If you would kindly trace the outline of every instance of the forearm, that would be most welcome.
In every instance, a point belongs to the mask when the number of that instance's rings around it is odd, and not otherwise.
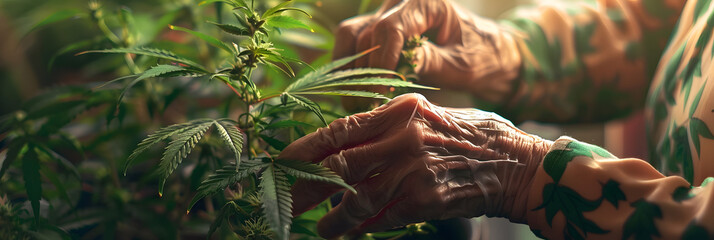
[[[585,238],[592,239],[621,239],[659,237],[666,239],[676,239],[689,237],[693,234],[704,234],[692,239],[704,239],[711,238],[714,231],[713,210],[714,201],[711,197],[714,192],[714,185],[708,185],[692,188],[686,180],[677,176],[665,177],[644,161],[637,159],[618,159],[601,148],[566,138],[560,138],[554,145],[537,170],[528,199],[528,223],[535,233],[549,239]]]
[[[612,0],[600,0],[592,4],[577,2],[541,5],[514,11],[511,17],[501,23],[509,28],[521,59],[518,77],[511,82],[511,90],[502,102],[495,102],[496,111],[514,121],[533,120],[552,122],[585,122],[602,121],[626,115],[632,110],[643,106],[646,93],[657,62],[684,4],[685,0],[675,1],[667,5],[664,0],[640,1]]]

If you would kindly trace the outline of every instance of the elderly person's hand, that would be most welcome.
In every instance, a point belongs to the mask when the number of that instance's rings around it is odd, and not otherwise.
[[[346,192],[341,203],[331,210],[318,224],[318,230],[321,236],[331,238],[350,232],[369,232],[383,230],[427,220],[486,215],[507,217],[516,222],[525,222],[525,206],[532,177],[552,143],[519,130],[508,121],[495,114],[474,109],[451,109],[433,105],[419,94],[406,94],[398,97],[371,112],[361,113],[336,120],[329,125],[290,144],[279,157],[316,163],[321,162],[356,188],[357,194]],[[341,189],[332,185],[299,180],[292,189],[294,200],[294,212],[299,215]]]
[[[427,36],[429,41],[416,49],[415,56],[416,71],[420,77],[420,83],[438,87],[462,90],[467,90],[480,98],[490,101],[501,101],[511,93],[513,80],[518,76],[521,65],[521,57],[512,34],[503,30],[501,26],[489,20],[480,18],[467,13],[447,0],[385,0],[382,6],[375,14],[360,16],[344,21],[336,32],[336,45],[334,51],[334,58],[342,58],[377,46],[381,46],[367,57],[359,59],[349,67],[374,67],[390,69],[396,69],[405,42],[410,38],[416,36]]]

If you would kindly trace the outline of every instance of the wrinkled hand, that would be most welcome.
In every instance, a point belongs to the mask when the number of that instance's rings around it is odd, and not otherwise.
[[[512,35],[494,22],[464,12],[448,0],[386,0],[376,14],[360,16],[344,21],[340,26],[336,34],[336,45],[334,51],[334,58],[342,58],[378,46],[382,46],[367,57],[359,59],[348,67],[372,67],[396,69],[405,41],[412,37],[425,35],[431,40],[416,49],[415,58],[416,70],[422,82],[432,86],[462,90],[467,89],[478,97],[491,101],[501,101],[511,92],[513,80],[518,76],[521,58]]]
[[[318,230],[321,236],[331,238],[350,232],[374,232],[426,220],[477,216],[482,215],[507,217],[516,222],[523,222],[525,218],[525,207],[531,179],[537,167],[552,143],[521,131],[513,126],[510,122],[493,113],[472,109],[454,109],[439,107],[428,102],[423,96],[416,94],[405,94],[370,112],[362,113],[336,120],[326,127],[295,141],[281,153],[280,158],[322,163],[342,177],[347,183],[354,186],[358,193],[346,192],[341,203],[324,216],[318,224]],[[314,207],[341,188],[317,182],[299,181],[292,187],[295,215]]]

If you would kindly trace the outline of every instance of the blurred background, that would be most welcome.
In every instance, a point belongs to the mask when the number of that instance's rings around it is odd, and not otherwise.
[[[19,110],[22,102],[48,90],[76,84],[104,82],[129,73],[128,69],[120,67],[125,62],[119,57],[109,57],[98,55],[74,55],[80,51],[106,48],[109,44],[101,36],[103,30],[85,16],[89,11],[88,1],[70,0],[0,0],[0,116]],[[132,30],[140,32],[131,44],[141,45],[150,42],[166,47],[175,47],[180,54],[196,55],[200,48],[182,48],[175,43],[188,42],[186,36],[169,31],[166,24],[189,25],[200,15],[190,11],[210,11],[186,6],[198,4],[193,0],[107,0],[99,2],[107,15],[119,15],[116,11],[126,11],[131,13]],[[642,114],[638,113],[628,118],[602,124],[572,125],[552,125],[527,122],[519,126],[524,130],[552,140],[562,135],[568,135],[580,140],[603,146],[617,156],[647,158],[643,139],[632,139],[628,136],[645,136]],[[381,4],[381,0],[320,0],[316,1],[298,1],[313,14],[317,36],[283,34],[286,42],[298,57],[309,62],[327,59],[334,40],[329,35],[343,19],[374,10]],[[102,200],[96,198],[127,199],[141,191],[127,187],[123,179],[116,179],[116,166],[101,164],[109,159],[125,159],[127,152],[117,153],[117,149],[130,149],[138,140],[134,138],[126,138],[104,149],[98,147],[97,151],[106,151],[105,155],[92,155],[88,161],[70,160],[78,165],[80,175],[93,181],[68,181],[67,185],[82,189],[81,194],[93,193],[88,200],[78,197],[72,201],[87,201],[103,207],[118,207],[113,204],[96,204],[103,201],[123,203],[119,200]],[[513,224],[503,219],[489,219],[484,217],[470,220],[474,230],[474,240],[484,235],[488,239],[537,239],[526,226]],[[496,19],[513,7],[533,3],[528,0],[453,0],[479,15]],[[444,106],[459,107],[476,107],[468,94],[443,90],[436,92],[423,92],[430,100]],[[140,223],[117,223],[113,232],[85,230],[97,238],[104,234],[118,234],[123,229],[141,229]],[[44,26],[41,22],[57,12],[64,12],[69,18]],[[154,233],[134,236],[140,238],[178,238],[170,233]],[[0,189],[0,195],[6,194],[12,199],[12,193],[22,187],[4,184]],[[120,26],[127,20],[120,17],[107,18],[107,26]],[[207,95],[200,101],[207,107],[223,106]],[[177,122],[170,113],[181,109],[166,109],[170,114],[162,114],[163,122]],[[100,194],[92,191],[112,191],[104,185],[125,186],[123,190]],[[111,31],[119,35],[128,28],[115,27]],[[153,219],[143,219],[144,222],[174,219],[157,217]],[[141,215],[141,208],[131,209],[122,209],[126,211],[139,211],[130,214]],[[205,224],[195,229],[182,230],[199,232],[205,229]],[[143,227],[152,228],[163,224],[153,223]],[[8,143],[0,140],[0,149],[4,149]],[[83,229],[82,222],[74,222],[76,228]],[[122,217],[117,216],[113,221],[120,222]],[[98,217],[90,214],[86,218]],[[3,179],[14,176],[6,175]]]

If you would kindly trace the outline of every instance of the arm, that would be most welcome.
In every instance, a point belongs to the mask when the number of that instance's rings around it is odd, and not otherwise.
[[[556,141],[536,171],[529,195],[527,221],[535,234],[550,239],[581,239],[585,238],[600,239],[649,239],[656,236],[665,239],[709,239],[714,237],[714,186],[706,181],[700,187],[693,187],[685,180],[679,176],[665,177],[644,161],[637,159],[618,159],[601,148],[564,137]]]
[[[351,55],[378,45],[382,47],[365,58],[358,60],[352,67],[378,67],[392,69],[396,68],[405,42],[415,36],[427,36],[429,40],[408,54],[422,83],[439,87],[468,91],[480,100],[478,107],[498,112],[515,121],[534,120],[554,122],[601,121],[624,115],[632,109],[642,107],[654,67],[686,0],[608,0],[542,5],[515,12],[513,17],[499,23],[468,14],[447,0],[412,0],[406,1],[388,0],[376,14],[358,17],[342,23],[336,34],[335,58]]]
[[[603,149],[564,137],[553,142],[526,133],[516,128],[508,121],[495,114],[474,109],[455,109],[436,106],[419,95],[411,94],[400,96],[372,111],[340,119],[292,143],[280,154],[280,158],[322,163],[356,188],[356,193],[346,192],[340,204],[331,209],[318,223],[318,231],[323,237],[332,238],[348,233],[373,232],[428,220],[478,216],[505,217],[514,222],[529,224],[536,234],[553,239],[628,239],[632,237],[643,239],[654,236],[670,239],[693,235],[700,239],[711,237],[714,229],[714,184],[693,188],[681,177],[664,177],[644,161],[636,159],[618,159]],[[292,188],[294,213],[298,214],[313,207],[341,189],[333,185],[311,181],[297,181]]]
[[[561,122],[582,121],[602,121],[626,115],[629,111],[642,107],[655,67],[686,1],[642,0],[600,0],[550,4],[516,10],[503,24],[510,27],[515,37],[522,60],[520,76],[514,82],[512,95],[499,105],[498,111],[514,120],[536,119]]]

